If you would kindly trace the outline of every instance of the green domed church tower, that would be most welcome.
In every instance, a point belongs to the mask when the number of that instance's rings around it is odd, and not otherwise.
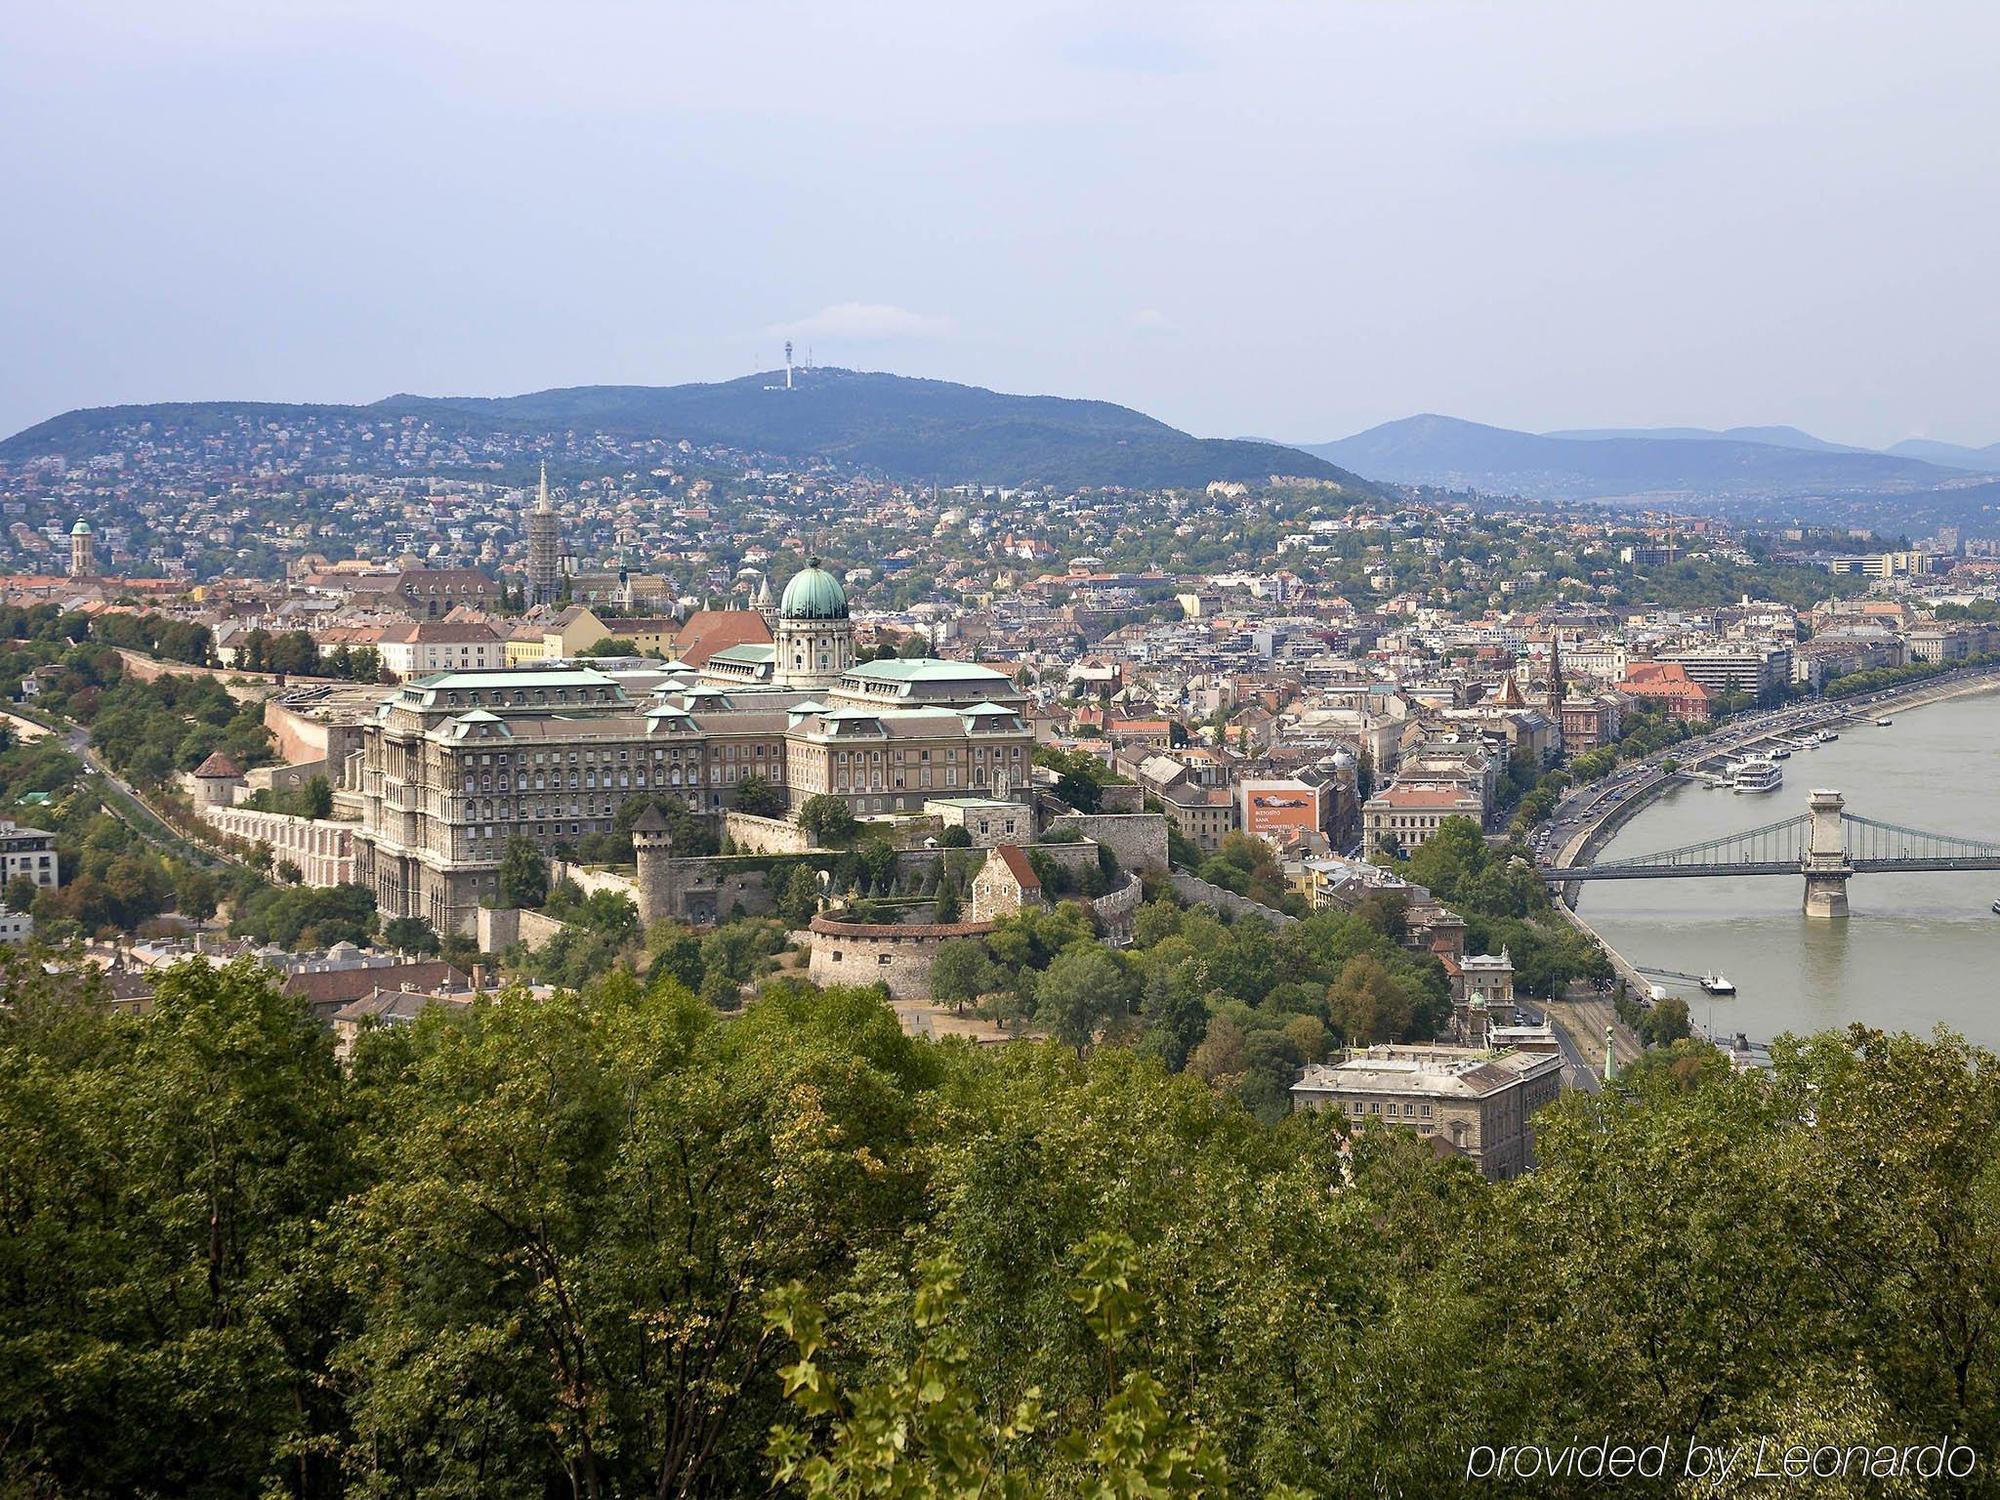
[[[92,529],[86,520],[78,518],[70,532],[70,555],[69,576],[77,578],[95,577],[97,571],[94,553],[94,538]]]
[[[832,688],[854,663],[853,630],[844,590],[838,580],[814,558],[788,581],[779,603],[774,634],[773,685],[783,688],[818,690]]]

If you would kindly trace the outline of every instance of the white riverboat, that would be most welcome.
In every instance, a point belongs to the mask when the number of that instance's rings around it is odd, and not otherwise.
[[[1739,793],[1759,793],[1775,791],[1782,785],[1782,769],[1775,761],[1761,757],[1753,757],[1737,763],[1732,770],[1730,781],[1733,790]]]

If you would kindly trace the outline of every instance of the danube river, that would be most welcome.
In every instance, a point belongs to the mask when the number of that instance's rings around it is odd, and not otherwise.
[[[1767,1041],[1782,1031],[1813,1030],[1856,1022],[1924,1033],[1940,1021],[1983,1044],[2000,1048],[2000,917],[1990,909],[2000,894],[2000,873],[1858,875],[1849,882],[1850,919],[1809,921],[1801,913],[1803,881],[1795,876],[1586,883],[1578,913],[1632,963],[1697,974],[1717,968],[1738,986],[1737,998],[1712,1000],[1694,986],[1657,981],[1688,999],[1697,1026]],[[2000,695],[1987,693],[1893,713],[1894,724],[1845,727],[1837,742],[1790,756],[1780,790],[1757,796],[1681,782],[1632,817],[1597,858],[1627,857],[1702,841],[1803,813],[1810,788],[1842,791],[1849,812],[1905,826],[2000,842]]]

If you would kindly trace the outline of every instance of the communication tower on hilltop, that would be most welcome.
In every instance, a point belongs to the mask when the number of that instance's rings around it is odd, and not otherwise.
[[[789,391],[793,388],[793,343],[788,339],[784,345],[786,368],[785,389]]]

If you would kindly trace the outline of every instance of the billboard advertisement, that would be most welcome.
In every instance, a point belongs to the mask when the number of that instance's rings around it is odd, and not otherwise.
[[[1239,784],[1241,823],[1245,832],[1282,843],[1323,827],[1325,789],[1288,779],[1248,781]]]

